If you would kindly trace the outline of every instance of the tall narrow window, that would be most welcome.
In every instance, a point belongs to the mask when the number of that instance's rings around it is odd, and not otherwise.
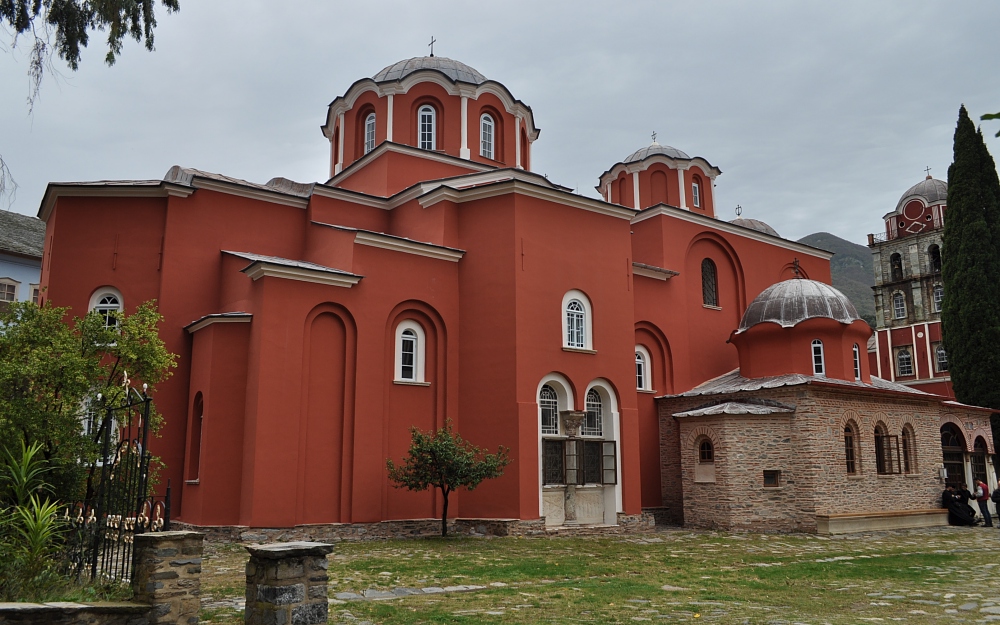
[[[575,443],[575,441],[565,441],[561,439],[543,439],[543,484],[548,485],[557,485],[566,483],[565,466],[564,461],[566,453],[565,447],[567,443]]]
[[[636,377],[636,386],[637,390],[651,390],[651,384],[649,368],[649,358],[648,353],[644,347],[640,346],[636,346],[635,353]]]
[[[970,458],[970,463],[972,471],[972,476],[973,480],[979,480],[985,483],[987,482],[987,446],[983,437],[977,437],[974,442],[973,453]]]
[[[934,312],[941,312],[943,303],[944,289],[942,285],[938,284],[933,287],[933,308]]]
[[[426,351],[424,330],[419,323],[412,319],[408,319],[400,322],[395,331],[395,366],[394,381],[401,383],[425,383],[425,370]]]
[[[189,444],[188,465],[188,470],[187,481],[195,481],[199,480],[200,468],[200,456],[202,439],[203,411],[203,397],[200,391],[196,395],[193,405],[191,425],[191,432]]]
[[[707,306],[719,307],[716,264],[710,259],[706,258],[702,262],[701,268],[702,276],[703,304]]]
[[[122,308],[119,298],[113,294],[105,294],[100,297],[94,309],[102,318],[105,327],[111,329],[117,329],[119,324],[118,317]]]
[[[914,375],[912,357],[909,348],[900,348],[896,355],[897,367],[897,376],[904,377]]]
[[[884,425],[880,424],[876,425],[874,436],[875,441],[876,465],[878,474],[889,475],[901,473],[899,459],[900,461],[899,445],[898,436],[888,435]]]
[[[822,341],[818,339],[814,339],[811,344],[812,350],[813,373],[817,376],[825,376],[825,367],[823,345]]]
[[[409,329],[402,331],[400,348],[401,360],[400,380],[415,380],[415,373],[416,369],[415,362],[417,343],[417,338],[414,332]]]
[[[900,292],[895,292],[892,296],[893,310],[895,319],[906,319],[906,309],[905,296]]]
[[[716,481],[715,476],[715,450],[712,441],[705,436],[696,441],[696,445],[697,461],[694,467],[694,479],[696,483],[713,483]]]
[[[596,389],[590,389],[586,396],[586,417],[581,429],[581,435],[586,436],[603,436],[603,408],[602,399],[599,393]]]
[[[853,425],[849,424],[844,428],[844,443],[846,466],[846,470],[848,474],[857,474],[857,468],[856,441],[857,434]]]
[[[577,348],[584,348],[585,344],[585,310],[583,304],[577,300],[571,300],[566,308],[567,346]]]
[[[908,425],[903,427],[902,436],[903,473],[910,474],[916,472],[916,453],[914,432]]]
[[[949,369],[947,354],[942,344],[938,344],[935,349],[935,353],[937,369],[938,372],[947,372]]]
[[[697,182],[692,182],[692,205],[697,208],[701,206],[700,197],[700,184]]]
[[[542,388],[539,394],[539,406],[541,413],[541,430],[542,434],[559,435],[558,416],[558,404],[557,395],[553,388],[546,384]]]
[[[364,153],[367,154],[375,148],[375,133],[376,117],[374,112],[366,116],[365,125],[365,136]]]
[[[945,483],[956,487],[965,481],[964,472],[964,463],[966,442],[959,428],[951,423],[946,423],[940,428],[943,461],[946,472],[946,478]]]
[[[495,127],[493,118],[488,114],[483,114],[481,117],[481,156],[492,160],[495,159],[494,142],[494,129]]]
[[[860,350],[858,344],[853,344],[853,356],[854,374],[856,382],[861,380],[861,371]]]
[[[902,259],[899,253],[891,254],[890,260],[891,280],[894,281],[901,281],[903,277]]]
[[[940,249],[937,244],[933,244],[928,248],[929,268],[932,273],[941,272],[942,268]]]
[[[436,150],[436,111],[431,105],[423,105],[418,111],[418,145],[420,149],[431,150]]]

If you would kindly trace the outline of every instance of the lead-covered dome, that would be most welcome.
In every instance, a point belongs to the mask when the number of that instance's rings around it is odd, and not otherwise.
[[[464,82],[478,85],[488,81],[485,76],[473,68],[463,63],[446,57],[434,56],[424,56],[400,61],[384,68],[373,77],[374,82],[385,82],[399,80],[415,72],[423,70],[431,70],[440,72],[455,82]]]
[[[624,159],[623,163],[639,162],[650,156],[660,154],[672,158],[690,160],[690,157],[682,151],[671,146],[661,145],[655,141],[646,147],[636,151]]]
[[[737,218],[730,221],[729,223],[743,227],[759,231],[774,236],[780,236],[771,226],[764,222],[759,220],[746,218]]]
[[[898,212],[902,209],[904,205],[912,199],[918,198],[923,199],[927,206],[938,203],[947,201],[947,182],[928,177],[926,179],[913,186],[904,193],[897,204],[896,211]]]
[[[807,319],[820,317],[833,319],[845,324],[850,324],[860,318],[854,306],[844,294],[827,284],[809,279],[793,278],[770,286],[758,295],[748,307],[740,323],[737,333],[745,331],[757,324],[765,322],[773,322],[785,327],[792,327]]]

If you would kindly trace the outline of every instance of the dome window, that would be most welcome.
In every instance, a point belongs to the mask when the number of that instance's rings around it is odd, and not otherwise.
[[[701,208],[700,185],[696,178],[696,181],[692,183],[692,203],[693,207],[697,208]]]
[[[813,372],[815,376],[821,377],[825,376],[825,366],[823,344],[820,339],[813,340],[811,345],[812,349]]]
[[[856,342],[853,346],[853,360],[855,380],[860,382],[861,378],[860,350]]]
[[[436,111],[431,105],[424,105],[419,108],[418,113],[418,148],[426,150],[436,150]]]
[[[364,154],[371,152],[375,146],[375,137],[376,117],[374,112],[366,116],[365,125],[365,133]]]
[[[487,114],[483,114],[480,119],[481,133],[481,149],[480,154],[485,158],[495,160],[495,143],[494,139],[495,131],[495,123],[491,115]]]

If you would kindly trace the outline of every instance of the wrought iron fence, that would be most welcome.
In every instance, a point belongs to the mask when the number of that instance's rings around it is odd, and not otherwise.
[[[98,459],[89,469],[86,498],[66,510],[63,516],[69,527],[68,554],[69,565],[79,579],[129,581],[134,570],[133,549],[134,536],[145,532],[169,530],[170,522],[170,486],[169,482],[164,496],[150,496],[149,491],[149,472],[151,456],[147,446],[151,400],[144,384],[142,393],[126,385],[126,396],[119,405],[107,405],[93,439],[101,447]]]

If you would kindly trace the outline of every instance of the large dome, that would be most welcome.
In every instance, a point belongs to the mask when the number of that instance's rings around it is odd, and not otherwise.
[[[943,181],[927,177],[926,179],[913,186],[904,193],[897,204],[896,210],[898,213],[909,200],[917,198],[923,199],[926,204],[930,205],[947,200],[947,183]]]
[[[646,147],[635,151],[622,162],[629,163],[641,161],[650,156],[660,154],[671,158],[691,160],[686,153],[671,146],[662,145],[654,141],[653,143]]]
[[[433,70],[442,73],[453,81],[475,84],[481,84],[487,81],[486,77],[476,70],[465,64],[446,57],[434,56],[424,56],[400,61],[384,68],[373,77],[374,82],[385,82],[399,80],[415,72],[423,70]]]
[[[730,221],[729,223],[743,227],[759,231],[774,236],[780,236],[771,226],[764,222],[759,220],[746,218],[737,218]]]
[[[792,327],[809,318],[830,318],[845,324],[849,324],[860,318],[854,306],[844,294],[827,284],[809,279],[793,278],[770,286],[758,295],[748,307],[744,314],[737,332],[742,332],[760,323],[767,322],[777,323],[783,327]]]

